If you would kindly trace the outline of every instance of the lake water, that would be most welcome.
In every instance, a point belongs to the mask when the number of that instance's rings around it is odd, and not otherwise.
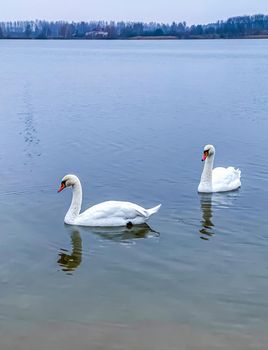
[[[71,349],[74,338],[76,349],[119,349],[169,350],[174,349],[267,349],[268,303],[268,218],[267,214],[268,194],[268,88],[268,46],[266,40],[158,41],[14,41],[2,40],[0,44],[0,115],[1,125],[0,154],[1,176],[0,199],[1,240],[0,251],[0,346],[6,349]],[[68,173],[78,174],[83,186],[83,208],[108,199],[133,201],[147,208],[162,203],[162,209],[149,221],[150,227],[108,230],[65,226],[63,220],[71,200],[71,190],[56,193],[62,177]],[[203,146],[211,142],[216,148],[215,166],[236,166],[242,170],[242,186],[240,190],[226,194],[198,195],[197,189],[202,169],[201,157]]]

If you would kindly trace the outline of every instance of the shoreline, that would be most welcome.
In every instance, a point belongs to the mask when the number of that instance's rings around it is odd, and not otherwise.
[[[157,41],[174,40],[182,41],[199,40],[241,40],[245,39],[250,40],[268,39],[268,35],[247,35],[249,36],[233,37],[210,37],[194,36],[186,38],[181,38],[174,36],[140,36],[124,38],[89,38],[91,39],[85,38],[52,38],[54,37],[48,38],[24,38],[24,37],[0,38],[0,40],[21,40],[42,41],[50,40],[61,41],[129,41],[127,40],[133,41],[137,40],[138,41],[142,41],[142,40],[146,41],[153,40]]]

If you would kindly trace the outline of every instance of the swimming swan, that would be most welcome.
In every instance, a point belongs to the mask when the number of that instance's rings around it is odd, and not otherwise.
[[[72,187],[73,191],[73,195],[71,205],[64,219],[64,223],[72,225],[89,226],[104,226],[108,227],[113,226],[122,226],[138,224],[142,224],[146,222],[152,214],[156,213],[162,204],[150,209],[146,209],[133,203],[118,201],[107,201],[93,206],[86,210],[80,214],[82,199],[82,187],[80,181],[77,176],[69,174],[63,177],[58,193],[67,187]]]
[[[214,159],[215,155],[215,149],[213,145],[205,145],[203,154],[202,161],[205,161],[203,170],[198,188],[198,192],[208,193],[215,192],[222,192],[235,190],[241,186],[240,178],[241,176],[241,171],[232,167],[225,168],[221,167],[213,168]]]

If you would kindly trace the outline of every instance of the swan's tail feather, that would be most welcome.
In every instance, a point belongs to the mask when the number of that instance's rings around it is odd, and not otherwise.
[[[157,212],[158,212],[159,208],[160,210],[161,204],[158,205],[152,208],[148,209],[147,208],[148,217],[149,217]]]

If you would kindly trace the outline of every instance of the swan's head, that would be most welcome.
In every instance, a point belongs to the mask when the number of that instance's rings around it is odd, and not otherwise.
[[[60,188],[59,188],[58,192],[60,192],[67,187],[69,187],[74,186],[78,181],[79,183],[79,180],[77,176],[70,174],[64,176],[61,182]]]
[[[215,149],[213,145],[206,145],[204,148],[202,159],[202,161],[204,161],[209,157],[215,154]]]

